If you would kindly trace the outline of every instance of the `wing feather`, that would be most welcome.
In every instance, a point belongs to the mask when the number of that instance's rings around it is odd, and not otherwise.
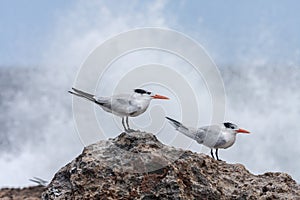
[[[211,125],[213,126],[207,126],[199,128],[196,133],[196,141],[201,144],[204,144],[209,147],[213,147],[217,145],[215,144],[222,144],[224,143],[223,139],[224,141],[223,137],[221,137],[220,131],[221,131],[220,127],[216,125]]]
[[[98,97],[97,96],[96,101],[105,111],[110,112],[121,115],[122,116],[127,116],[132,114],[130,113],[134,113],[138,111],[139,109],[139,107],[133,104],[132,105],[132,101],[129,95],[117,95],[119,96],[107,97]]]

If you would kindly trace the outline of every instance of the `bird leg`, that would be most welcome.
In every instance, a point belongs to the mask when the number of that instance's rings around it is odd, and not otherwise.
[[[214,160],[215,158],[213,154],[213,149],[211,149],[211,155]]]
[[[132,132],[136,130],[130,128],[129,125],[129,117],[127,116],[124,118],[126,119],[126,123],[128,128],[127,127],[127,131]]]
[[[125,117],[126,121],[126,124],[128,128],[129,129],[130,129],[129,124],[128,116]]]
[[[221,161],[221,159],[219,159],[218,154],[218,149],[216,149],[215,153],[218,161]]]
[[[215,154],[218,161],[221,161],[221,159],[219,159],[218,154],[218,149],[216,149]],[[213,153],[213,149],[211,149],[211,155],[214,160],[215,158]]]
[[[127,128],[125,125],[124,121],[124,117],[122,117],[122,124],[124,128],[124,129],[126,133],[128,129]]]

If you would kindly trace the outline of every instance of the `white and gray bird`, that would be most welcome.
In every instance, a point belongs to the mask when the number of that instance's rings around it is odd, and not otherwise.
[[[171,118],[167,117],[165,118],[169,120],[169,121],[171,125],[175,127],[176,130],[193,139],[199,143],[211,148],[211,155],[214,159],[213,149],[215,149],[215,152],[217,160],[220,160],[218,156],[218,150],[219,148],[224,149],[231,147],[234,143],[236,139],[236,134],[239,133],[244,133],[249,134],[250,132],[244,129],[239,128],[238,126],[232,123],[228,122],[227,122],[217,125],[204,126],[197,129],[192,128],[184,126],[183,124]]]
[[[135,89],[132,94],[122,94],[106,97],[101,97],[90,94],[82,91],[75,88],[71,88],[73,89],[68,93],[84,98],[93,102],[101,107],[105,111],[113,114],[118,116],[122,118],[122,124],[126,132],[127,131],[132,131],[129,126],[128,117],[135,117],[145,112],[147,109],[152,99],[170,99],[164,96],[152,93],[143,89]],[[125,119],[127,127],[125,125]]]

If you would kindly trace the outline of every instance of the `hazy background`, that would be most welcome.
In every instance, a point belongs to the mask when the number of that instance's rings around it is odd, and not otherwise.
[[[83,147],[76,132],[71,109],[71,98],[66,92],[72,85],[80,66],[92,50],[107,39],[119,33],[133,28],[153,26],[171,28],[191,36],[204,47],[218,66],[223,77],[227,96],[226,119],[252,131],[253,135],[239,135],[236,143],[231,149],[220,151],[220,158],[232,163],[243,163],[252,173],[262,173],[268,171],[282,171],[291,174],[294,179],[300,181],[300,163],[299,159],[300,145],[300,93],[299,89],[300,81],[300,3],[296,1],[276,1],[272,0],[244,2],[236,1],[217,2],[197,1],[53,1],[46,2],[35,0],[7,1],[0,2],[0,119],[0,187],[9,186],[25,186],[31,184],[28,179],[35,176],[50,180],[55,172],[81,152]],[[189,149],[200,152],[201,146],[194,143]]]

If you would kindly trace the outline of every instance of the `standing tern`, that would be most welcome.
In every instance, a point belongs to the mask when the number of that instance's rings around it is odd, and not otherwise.
[[[165,118],[169,120],[169,121],[171,125],[175,127],[176,130],[193,139],[199,143],[211,148],[211,155],[214,159],[215,158],[213,154],[213,149],[215,149],[215,154],[217,158],[217,160],[220,160],[218,156],[218,149],[220,148],[225,149],[233,145],[235,141],[237,132],[238,133],[242,133],[249,134],[250,132],[244,129],[239,128],[237,125],[227,122],[223,123],[219,125],[213,125],[201,127],[197,129],[189,128],[185,126],[181,123],[171,118],[167,117]]]
[[[122,118],[122,124],[126,132],[127,131],[133,131],[129,127],[128,117],[135,117],[145,112],[149,105],[152,99],[170,99],[164,96],[152,93],[143,89],[135,89],[133,94],[122,94],[106,97],[101,97],[90,94],[82,91],[75,88],[72,89],[69,93],[86,99],[95,103],[101,107],[105,111],[113,114],[118,116]],[[125,119],[127,127],[125,125]]]

